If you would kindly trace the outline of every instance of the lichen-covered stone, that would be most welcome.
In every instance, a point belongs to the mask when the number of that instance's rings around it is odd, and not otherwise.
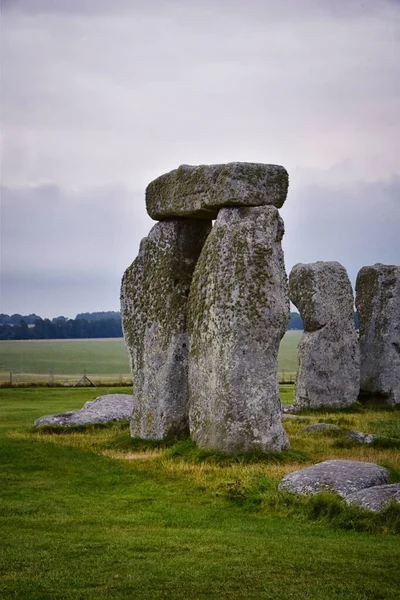
[[[242,452],[254,448],[264,451],[288,448],[288,441],[282,425],[280,402],[278,393],[277,356],[280,341],[286,330],[289,317],[289,300],[281,241],[284,231],[283,222],[276,207],[258,207],[254,208],[222,208],[206,242],[195,270],[189,299],[188,314],[188,326],[190,338],[189,377],[190,401],[190,426],[191,436],[201,448],[215,448],[229,453]]]
[[[344,437],[349,440],[357,442],[361,444],[372,444],[376,436],[373,434],[368,434],[363,432],[357,431],[352,430],[352,431],[347,432]]]
[[[362,489],[378,485],[387,484],[389,476],[389,472],[385,468],[373,463],[348,460],[328,460],[289,474],[284,477],[279,485],[279,489],[283,489],[293,493],[304,495],[310,495],[318,493],[322,491],[332,491],[342,496],[346,496]]]
[[[344,408],[356,402],[359,391],[360,369],[359,346],[354,324],[354,302],[352,288],[345,268],[337,262],[317,262],[309,264],[298,264],[293,267],[289,277],[290,298],[299,310],[304,324],[304,333],[298,348],[298,357],[299,365],[295,383],[294,405],[304,408],[316,408],[324,406],[338,408]]]
[[[356,304],[359,320],[359,330],[361,357],[361,400],[380,400],[392,405],[400,404],[400,266],[377,264],[372,266],[363,267],[359,272],[356,283]]]
[[[44,416],[37,419],[34,423],[34,427],[45,426],[64,426],[68,427],[100,423],[106,423],[114,421],[128,421],[131,417],[133,405],[133,399],[132,395],[122,394],[107,394],[96,398],[95,400],[86,402],[82,409],[63,413]]]
[[[394,484],[380,485],[368,488],[352,493],[345,497],[346,502],[349,504],[353,504],[357,505],[361,508],[374,512],[380,512],[386,509],[391,502],[400,504],[400,483]]]
[[[182,164],[179,168],[157,178],[149,184],[146,190],[146,208],[151,218],[158,220],[174,217],[190,217],[210,219],[215,219],[220,208],[224,206],[257,206],[272,205],[280,208],[286,199],[288,187],[288,173],[282,166],[265,164],[234,162],[226,164],[191,166]]]
[[[156,224],[147,237],[142,240],[138,256],[123,276],[121,288],[121,313],[125,342],[130,360],[133,382],[134,405],[131,422],[131,436],[149,439],[162,439],[168,437],[184,437],[188,435],[188,338],[186,326],[187,301],[194,268],[205,240],[211,228],[211,222],[189,220],[172,220]]]

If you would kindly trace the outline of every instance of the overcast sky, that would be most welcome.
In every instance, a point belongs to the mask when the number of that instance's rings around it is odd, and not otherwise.
[[[400,263],[400,0],[121,0],[1,0],[1,162],[1,312],[74,317],[78,311],[119,310],[120,277],[137,254],[139,243],[154,223],[145,213],[144,190],[151,179],[184,163],[191,164],[243,161],[283,164],[290,173],[290,190],[282,213],[287,228],[284,243],[287,272],[295,263],[337,259],[347,268],[353,284],[358,270],[367,263]]]

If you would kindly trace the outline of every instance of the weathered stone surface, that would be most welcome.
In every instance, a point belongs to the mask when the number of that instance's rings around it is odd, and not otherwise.
[[[301,431],[301,433],[317,433],[323,431],[329,430],[334,431],[340,431],[340,427],[336,426],[338,425],[323,423],[316,423],[318,424],[314,424],[304,427]]]
[[[142,240],[138,256],[123,276],[121,290],[121,314],[125,341],[130,360],[133,382],[134,407],[131,422],[131,436],[149,439],[162,439],[168,437],[184,437],[189,435],[188,420],[188,338],[186,324],[187,301],[194,268],[205,240],[211,228],[211,222],[188,219],[166,221],[155,225],[146,239]]]
[[[161,176],[150,183],[146,190],[146,206],[149,216],[156,220],[162,220],[167,218],[188,217],[215,219],[220,208],[224,206],[259,206],[272,205],[280,208],[286,199],[288,187],[288,175],[284,167],[277,165],[235,162],[226,164],[192,166],[188,165],[182,165],[177,169]]]
[[[188,305],[188,326],[190,337],[189,377],[190,397],[190,429],[192,437],[201,448],[214,448],[232,453],[258,448],[264,451],[288,448],[288,441],[282,425],[280,402],[278,393],[277,356],[280,341],[286,330],[289,316],[289,301],[281,241],[284,231],[283,222],[275,206],[252,208],[223,208],[206,242],[195,270]]]
[[[85,403],[82,409],[53,415],[49,415],[38,418],[34,423],[35,427],[47,425],[73,426],[129,420],[132,414],[133,402],[133,396],[124,394],[107,394]]]
[[[395,484],[381,485],[367,488],[346,496],[345,499],[348,504],[355,504],[364,509],[376,512],[380,512],[386,509],[391,501],[394,501],[400,505],[400,483]]]
[[[345,268],[337,262],[317,262],[309,264],[298,264],[293,267],[289,277],[290,296],[292,301],[299,309],[304,325],[304,333],[299,345],[298,352],[299,366],[295,384],[294,404],[303,408],[316,408],[324,406],[339,408],[347,407],[356,402],[359,391],[359,346],[354,324],[354,305],[352,288]]]
[[[360,400],[382,401],[391,405],[400,404],[400,266],[377,264],[372,266],[363,267],[358,274],[356,285],[356,305],[359,318],[359,328],[361,359],[361,389]]]
[[[344,437],[347,439],[355,441],[359,443],[371,444],[376,436],[372,434],[367,434],[362,432],[356,431],[348,431]]]
[[[279,485],[279,489],[284,489],[302,495],[315,494],[322,491],[330,490],[342,496],[346,496],[356,491],[378,485],[385,484],[388,482],[389,472],[384,468],[373,463],[344,460],[328,460],[298,471],[289,474],[284,477]]]

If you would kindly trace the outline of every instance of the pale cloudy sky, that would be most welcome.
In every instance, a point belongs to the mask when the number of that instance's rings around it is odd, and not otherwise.
[[[153,223],[145,213],[144,190],[149,180],[180,165],[236,161],[267,162],[285,165],[290,174],[290,191],[282,212],[286,225],[284,246],[288,273],[295,263],[338,259],[347,269],[353,282],[361,266],[381,262],[400,264],[400,0],[114,0],[1,0],[1,312],[74,317],[78,311],[119,310],[119,284],[123,272],[136,256],[140,239],[147,234]]]

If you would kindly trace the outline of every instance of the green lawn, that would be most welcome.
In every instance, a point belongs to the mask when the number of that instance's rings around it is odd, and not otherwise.
[[[310,520],[306,504],[291,504],[277,497],[276,485],[284,473],[299,468],[300,458],[305,466],[316,460],[337,456],[391,463],[393,470],[400,469],[399,451],[393,450],[337,447],[332,436],[302,436],[299,429],[305,424],[289,421],[285,424],[294,450],[281,462],[234,463],[228,460],[220,464],[190,460],[173,448],[145,451],[131,441],[127,429],[121,426],[68,433],[37,433],[29,429],[34,419],[43,414],[78,408],[87,400],[95,397],[96,391],[88,389],[28,389],[0,389],[0,451],[3,479],[1,487],[1,523],[2,531],[0,585],[0,598],[39,600],[70,599],[243,599],[306,600],[310,599],[393,600],[398,598],[400,547],[398,536],[385,533],[385,527],[379,527],[379,535],[353,530],[362,520],[359,511],[345,513],[347,521]],[[399,411],[372,410],[359,412],[310,415],[310,423],[323,418],[350,428],[368,427],[371,432],[390,431],[392,435],[399,435]]]
[[[0,341],[0,382],[9,380],[9,371],[13,371],[13,382],[49,381],[52,373],[55,380],[76,382],[85,370],[90,377],[97,381],[119,381],[120,374],[129,379],[129,364],[123,338],[113,338],[110,339],[70,340],[10,341]],[[297,348],[302,332],[290,331],[284,337],[281,344],[279,356],[279,371],[281,375],[293,380],[297,367]]]

